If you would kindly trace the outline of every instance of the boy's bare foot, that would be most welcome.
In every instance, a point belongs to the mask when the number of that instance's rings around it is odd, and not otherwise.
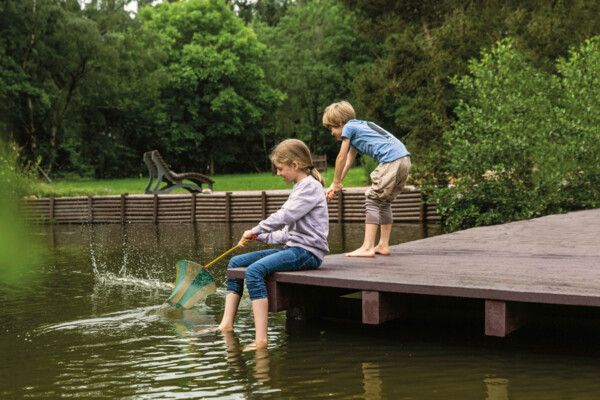
[[[348,257],[374,257],[375,253],[374,249],[372,249],[368,250],[361,247],[361,248],[358,249],[350,253],[345,254]]]
[[[243,348],[243,351],[252,351],[266,348],[268,343],[266,341],[264,342],[254,342],[248,345]]]
[[[390,255],[391,253],[389,247],[385,246],[376,246],[374,249],[375,253],[377,254],[386,255]]]

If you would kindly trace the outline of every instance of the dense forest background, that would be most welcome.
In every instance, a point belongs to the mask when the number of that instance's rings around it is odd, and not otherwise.
[[[508,0],[503,2],[443,0],[238,0],[138,1],[139,10],[135,15],[125,10],[128,0],[123,0],[73,0],[0,0],[0,136],[18,146],[22,164],[41,168],[49,176],[130,177],[146,173],[141,154],[157,148],[177,172],[194,171],[210,174],[262,171],[270,168],[267,157],[273,144],[292,136],[307,141],[312,151],[334,160],[338,145],[321,123],[322,110],[330,103],[344,99],[354,104],[358,118],[376,121],[407,144],[413,162],[412,181],[429,187],[440,212],[455,215],[453,229],[580,208],[598,207],[599,101],[598,41],[594,38],[600,34],[600,3],[594,0]]]

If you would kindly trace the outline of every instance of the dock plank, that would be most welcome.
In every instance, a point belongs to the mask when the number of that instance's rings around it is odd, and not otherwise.
[[[373,291],[459,297],[503,301],[600,307],[600,209],[595,209],[545,217],[493,226],[476,228],[392,246],[392,255],[372,258],[348,258],[342,254],[326,256],[322,265],[318,270],[289,272],[273,274],[270,279],[277,282],[350,289],[361,291]],[[245,273],[241,270],[228,270],[228,276],[243,278]]]

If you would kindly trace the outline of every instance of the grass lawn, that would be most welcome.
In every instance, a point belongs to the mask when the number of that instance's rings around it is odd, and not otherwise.
[[[99,195],[143,194],[149,178],[143,178],[134,178],[107,180],[85,179],[54,180],[50,183],[40,182],[31,194],[40,197],[48,197],[52,196],[59,197],[76,196]],[[290,189],[292,185],[286,185],[282,178],[267,172],[262,173],[218,175],[210,176],[215,182],[213,189],[217,191],[269,190],[274,189]],[[365,186],[366,177],[363,167],[358,166],[351,169],[344,180],[344,187],[350,187]],[[333,181],[334,168],[328,168],[328,172],[324,174],[327,186]],[[189,193],[185,190],[179,189],[174,193]]]

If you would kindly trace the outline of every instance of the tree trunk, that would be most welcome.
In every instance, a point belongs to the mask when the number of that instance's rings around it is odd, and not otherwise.
[[[432,74],[434,74],[433,79],[435,94],[434,106],[438,113],[445,118],[447,118],[446,110],[442,103],[444,89],[441,83],[439,75],[435,69]],[[433,38],[424,17],[422,17],[421,21],[423,28],[423,32],[429,46],[429,51],[434,51],[433,46]]]
[[[33,113],[33,106],[31,97],[27,95],[27,114],[28,124],[26,128],[27,139],[26,152],[28,152],[31,160],[34,160],[37,150],[36,132]]]
[[[265,162],[264,166],[266,170],[267,169],[269,168],[269,156],[266,141],[266,133],[263,132],[262,135],[262,141],[265,158]]]
[[[36,131],[34,118],[33,107],[31,96],[27,95],[26,99],[27,115],[26,114],[27,123],[25,131],[27,137],[25,147],[25,152],[28,153],[27,158],[32,161],[34,161],[36,157],[37,149]],[[22,63],[22,67],[24,71],[27,71],[29,60],[36,42],[36,37],[34,28],[32,27],[31,35],[26,53]],[[33,0],[32,7],[33,5],[32,12],[34,15],[36,12],[37,1]]]
[[[49,142],[48,159],[47,161],[48,165],[47,169],[47,173],[50,174],[52,170],[52,168],[56,159],[56,141],[57,127],[54,123],[51,129],[51,134]]]

